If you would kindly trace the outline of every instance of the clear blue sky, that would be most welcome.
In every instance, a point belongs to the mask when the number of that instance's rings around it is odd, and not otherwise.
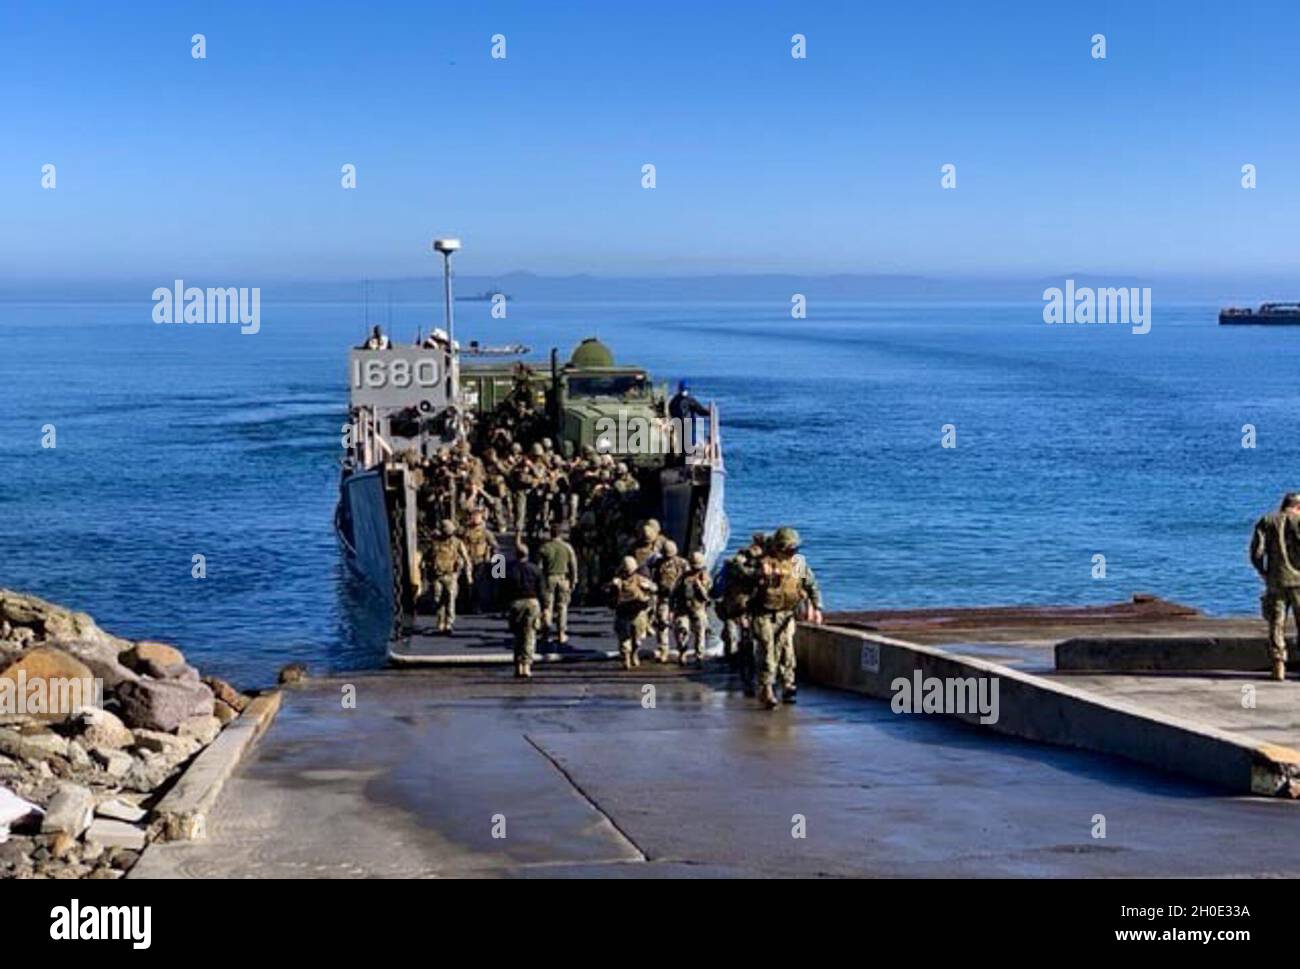
[[[199,273],[338,279],[430,273],[429,237],[455,231],[467,240],[460,271],[622,274],[753,271],[1003,274],[1069,271],[1261,273],[1294,270],[1300,221],[1300,3],[1109,2],[727,3],[677,2],[97,3],[5,3],[0,8],[0,277],[72,278]],[[1247,161],[1259,167],[1259,188],[1242,190],[1239,171]],[[958,190],[940,190],[940,165],[957,164]],[[358,189],[340,189],[342,164],[358,166]],[[1092,33],[1107,35],[1107,60],[1089,57]],[[506,34],[508,58],[490,59],[491,34]],[[790,58],[790,36],[807,35],[808,59]],[[40,167],[56,163],[58,188],[41,190]],[[206,34],[207,60],[190,57],[190,36]],[[641,189],[640,167],[657,165],[658,188]]]

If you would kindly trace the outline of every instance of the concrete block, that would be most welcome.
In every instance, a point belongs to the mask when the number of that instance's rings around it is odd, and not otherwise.
[[[1266,638],[1259,637],[1081,637],[1059,642],[1055,648],[1055,666],[1058,671],[1082,672],[1219,671],[1266,672],[1272,667]]]

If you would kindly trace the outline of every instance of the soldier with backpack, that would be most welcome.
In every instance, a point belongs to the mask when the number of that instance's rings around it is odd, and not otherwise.
[[[676,543],[668,539],[663,546],[662,555],[654,566],[652,576],[659,589],[654,622],[657,640],[655,659],[662,663],[669,659],[669,637],[674,628],[671,599],[680,581],[690,568],[688,561],[679,555]]]
[[[766,708],[775,709],[779,704],[774,691],[774,684],[779,678],[782,688],[782,702],[796,703],[796,679],[794,642],[796,611],[806,604],[808,620],[818,624],[822,622],[820,589],[812,569],[798,552],[801,538],[793,528],[783,526],[775,532],[755,565],[753,594],[750,603],[750,618],[760,690],[759,698]]]
[[[728,656],[741,679],[744,695],[752,697],[755,692],[754,654],[748,608],[752,588],[754,564],[761,555],[762,541],[741,549],[725,562],[714,590],[715,610],[722,622],[722,636],[724,655]]]
[[[687,662],[687,653],[693,650],[698,664],[703,667],[707,648],[708,628],[708,605],[710,598],[711,578],[706,568],[705,554],[697,550],[690,555],[689,570],[680,580],[673,594],[673,613],[679,651],[679,662],[685,666]]]
[[[648,632],[650,612],[657,586],[651,579],[639,573],[637,560],[629,556],[623,559],[619,570],[608,586],[615,612],[615,631],[624,668],[629,670],[640,665],[638,653],[641,641]]]
[[[456,604],[460,577],[463,573],[467,582],[473,583],[473,566],[464,542],[457,536],[455,522],[444,518],[431,541],[429,553],[425,561],[429,575],[438,633],[453,633],[456,616]]]

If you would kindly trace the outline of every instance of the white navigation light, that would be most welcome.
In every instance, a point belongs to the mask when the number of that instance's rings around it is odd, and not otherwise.
[[[462,247],[459,238],[453,238],[434,239],[433,246],[434,250],[442,254],[444,258],[444,285],[445,321],[447,341],[453,352],[459,347],[454,337],[454,321],[452,305],[452,286],[451,281],[450,256]],[[455,369],[455,358],[453,354],[451,367]],[[449,376],[449,386],[454,381],[453,377]]]

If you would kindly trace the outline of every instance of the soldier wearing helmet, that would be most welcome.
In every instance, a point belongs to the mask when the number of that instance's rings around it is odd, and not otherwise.
[[[722,638],[725,655],[732,660],[733,667],[740,676],[744,695],[752,697],[755,693],[754,654],[749,615],[749,602],[752,590],[754,569],[762,550],[762,542],[757,547],[749,546],[740,549],[724,563],[718,583],[714,590],[715,611],[722,622]]]
[[[498,550],[497,538],[485,523],[485,512],[480,508],[469,512],[469,523],[460,531],[460,537],[465,546],[471,562],[473,579],[466,598],[471,612],[478,613],[487,612],[493,606],[489,598],[492,589],[491,576],[492,561]]]
[[[689,557],[689,569],[678,584],[673,597],[673,611],[680,663],[686,665],[688,652],[694,651],[698,665],[702,666],[706,655],[709,623],[707,610],[710,597],[711,578],[706,568],[705,554],[697,550]]]
[[[657,644],[655,659],[662,663],[669,659],[669,636],[674,627],[671,603],[671,599],[679,582],[690,569],[688,561],[678,554],[678,548],[674,542],[667,540],[664,544],[662,553],[652,571],[652,576],[658,587],[655,621]]]
[[[627,554],[636,560],[638,569],[649,574],[664,553],[667,540],[662,534],[659,522],[652,518],[640,523],[637,530],[637,539],[627,550]]]
[[[464,574],[466,582],[473,583],[473,565],[464,542],[457,536],[455,522],[449,518],[441,522],[433,538],[424,564],[429,575],[437,630],[442,633],[453,633],[456,616],[456,603],[460,576]]]
[[[629,556],[622,560],[619,570],[608,586],[615,612],[615,631],[624,668],[629,669],[640,665],[639,654],[640,643],[648,631],[650,611],[657,586],[652,580],[638,572],[638,565],[635,559]]]
[[[629,498],[637,493],[640,488],[639,480],[631,473],[629,466],[625,463],[621,462],[616,465],[613,487],[620,497]]]
[[[527,456],[520,456],[513,467],[510,482],[513,495],[514,517],[514,526],[517,534],[527,533],[532,524],[530,516],[536,517],[538,512],[536,493],[546,480],[546,473],[544,465],[544,453],[541,445],[534,443]]]
[[[754,590],[750,602],[750,616],[761,701],[769,710],[778,706],[773,684],[779,679],[782,689],[782,700],[787,703],[795,703],[796,691],[794,637],[797,610],[806,605],[808,621],[821,623],[821,595],[814,573],[802,555],[798,554],[801,538],[793,528],[783,525],[770,537],[754,571]]]

